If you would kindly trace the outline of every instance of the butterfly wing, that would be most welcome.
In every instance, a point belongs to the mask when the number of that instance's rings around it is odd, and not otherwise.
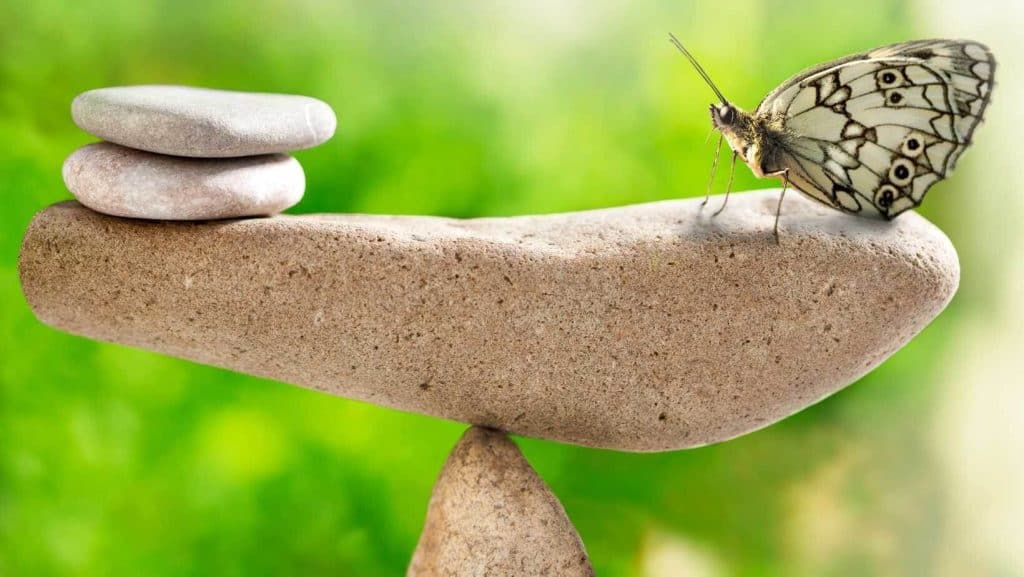
[[[835,208],[851,213],[890,218],[919,205],[930,186],[949,175],[981,120],[990,98],[995,61],[988,49],[977,42],[950,40],[921,40],[892,45],[827,63],[796,75],[767,96],[754,114],[783,127],[773,164],[789,170],[790,181],[808,195]]]

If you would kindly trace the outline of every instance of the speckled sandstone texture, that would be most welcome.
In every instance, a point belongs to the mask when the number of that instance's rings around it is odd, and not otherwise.
[[[74,203],[57,204],[37,214],[25,237],[19,266],[25,295],[41,321],[72,333],[118,342],[388,406],[549,439],[633,451],[670,450],[721,441],[770,424],[848,385],[898,349],[940,312],[958,287],[958,257],[946,236],[913,212],[890,223],[847,216],[791,194],[785,203],[779,246],[770,235],[778,190],[734,195],[727,210],[713,219],[696,198],[569,214],[474,220],[392,216],[314,215],[205,223],[160,223],[104,217]]]
[[[434,488],[423,532],[407,573],[408,577],[432,577],[469,575],[573,577],[594,575],[583,544],[560,503],[524,458],[514,443],[501,433],[474,427],[467,431],[453,450]]]
[[[72,103],[72,118],[81,129],[104,140],[134,148],[168,155],[209,158],[234,157],[287,152],[317,146],[332,137],[336,128],[336,118],[330,106],[315,98],[297,95],[241,92],[171,85],[141,85],[94,89],[77,96]]]
[[[274,214],[295,205],[302,197],[305,187],[304,171],[298,161],[284,154],[265,155],[240,158],[206,159],[176,157],[146,152],[104,142],[87,145],[75,151],[63,164],[63,177],[67,187],[81,203],[99,212],[116,216],[152,219],[199,220]]]

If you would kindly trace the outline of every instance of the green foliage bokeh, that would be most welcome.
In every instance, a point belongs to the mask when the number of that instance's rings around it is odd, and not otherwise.
[[[307,173],[307,194],[293,212],[387,212],[466,217],[574,210],[703,194],[712,153],[707,112],[712,94],[666,40],[670,30],[686,41],[732,100],[748,109],[779,82],[807,65],[915,35],[908,6],[884,0],[837,3],[736,0],[728,2],[401,2],[253,1],[0,0],[0,351],[0,576],[153,575],[397,575],[403,572],[421,527],[432,485],[462,426],[60,333],[36,321],[21,296],[16,266],[21,235],[35,211],[69,196],[61,181],[61,162],[74,148],[94,140],[71,124],[68,104],[77,93],[100,86],[163,83],[314,95],[332,104],[339,117],[339,132],[329,144],[297,154]],[[958,302],[912,344],[855,386],[782,423],[730,443],[688,451],[651,455],[622,454],[525,439],[519,445],[562,501],[585,541],[600,576],[642,574],[657,534],[675,535],[716,559],[727,576],[929,574],[937,562],[941,507],[922,418],[933,399],[932,361],[940,355],[962,305]],[[823,562],[807,552],[794,495],[811,486],[842,511],[851,527],[884,537],[884,548],[853,541]],[[926,214],[942,224],[954,193],[931,200]],[[740,166],[736,189],[769,187]]]

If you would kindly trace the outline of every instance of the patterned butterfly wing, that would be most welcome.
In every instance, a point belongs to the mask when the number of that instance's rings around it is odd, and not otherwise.
[[[890,219],[920,204],[929,187],[949,175],[981,120],[990,98],[995,62],[987,47],[973,41],[923,40],[892,45],[818,66],[795,76],[767,96],[754,114],[783,126],[783,136],[774,152],[776,166],[788,168],[790,181],[809,196],[845,212]]]

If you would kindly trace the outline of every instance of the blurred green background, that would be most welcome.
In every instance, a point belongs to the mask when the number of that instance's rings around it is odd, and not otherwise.
[[[447,2],[216,1],[0,0],[0,577],[67,575],[402,575],[422,525],[432,484],[464,426],[377,407],[53,331],[35,320],[21,296],[16,269],[20,238],[35,211],[69,196],[61,181],[61,162],[75,148],[94,140],[71,124],[68,104],[77,93],[104,85],[168,83],[315,95],[331,104],[339,116],[338,136],[322,147],[297,154],[308,175],[307,197],[291,212],[351,211],[470,216],[566,211],[703,194],[712,154],[707,110],[712,94],[665,38],[672,30],[695,52],[729,98],[749,109],[783,79],[809,65],[888,42],[935,35],[974,37],[991,44],[1002,62],[992,112],[954,178],[933,190],[922,212],[948,232],[961,253],[964,282],[951,307],[906,348],[853,387],[775,426],[722,445],[665,454],[635,456],[522,438],[524,453],[561,499],[585,541],[599,576],[698,576],[1023,575],[1020,375],[1020,266],[1004,262],[1022,246],[1017,224],[1024,212],[1006,184],[1021,173],[1006,144],[1024,127],[1010,106],[1021,93],[1013,71],[1020,52],[1020,10],[1010,1],[993,3],[987,16],[972,2],[730,0],[726,2],[527,1]],[[738,167],[736,189],[773,187]]]

